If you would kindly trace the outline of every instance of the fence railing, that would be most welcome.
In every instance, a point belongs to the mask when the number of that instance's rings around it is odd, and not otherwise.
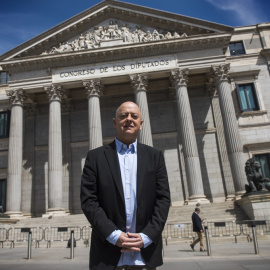
[[[42,241],[43,237],[44,230],[42,228],[38,227],[32,227],[22,228],[12,227],[14,228],[10,228],[7,233],[8,235],[8,240],[10,243],[10,247],[13,247],[13,249],[16,242],[27,242],[28,240],[28,235],[30,231],[32,234],[32,241],[36,243],[36,247],[39,246],[39,242]]]
[[[3,249],[3,243],[7,241],[7,236],[8,238],[7,233],[7,229],[5,228],[0,228],[0,242],[2,246]]]
[[[205,224],[208,228],[209,237],[235,237],[235,242],[237,242],[237,237],[242,235],[247,236],[247,240],[252,242],[252,226],[255,225],[256,227],[256,235],[270,235],[270,220],[266,220],[258,221],[247,220],[239,223],[233,221],[227,222],[208,222]],[[197,237],[197,234],[193,232],[193,227],[192,223],[182,223],[174,224],[168,223],[163,232],[163,237],[167,246],[168,239],[175,238],[192,238]]]
[[[16,242],[27,242],[29,233],[31,231],[32,241],[36,243],[36,247],[39,247],[39,243],[43,241],[47,242],[47,247],[51,247],[52,242],[58,241],[62,242],[70,240],[71,231],[74,231],[74,240],[76,241],[83,240],[85,245],[89,246],[92,230],[91,226],[77,227],[79,226],[72,226],[70,227],[48,227],[44,228],[38,227],[31,227],[23,228],[11,227],[10,229],[0,228],[0,242],[3,248],[4,242],[10,242],[10,248],[14,247]],[[270,235],[270,220],[265,220],[257,221],[248,220],[241,222],[228,221],[224,222],[210,222],[204,223],[208,228],[209,237],[235,237],[235,242],[237,242],[237,236],[247,236],[247,241],[252,241],[252,227],[256,226],[256,235]],[[178,224],[169,223],[165,226],[162,237],[168,245],[168,239],[176,238],[181,239],[181,238],[194,239],[198,235],[193,231],[193,227],[192,223],[176,223]]]
[[[71,231],[74,231],[74,239],[75,241],[79,241],[81,238],[81,229],[82,228],[74,226],[76,227],[48,227],[44,229],[44,239],[47,243],[47,247],[51,247],[51,243],[55,241],[61,241],[61,242],[70,240]]]
[[[84,226],[81,231],[81,239],[85,241],[83,242],[87,245],[85,246],[89,246],[90,241],[92,232],[92,230],[91,226]]]

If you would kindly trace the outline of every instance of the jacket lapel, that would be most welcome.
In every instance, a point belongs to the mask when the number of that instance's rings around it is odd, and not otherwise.
[[[116,185],[119,191],[122,201],[125,202],[124,199],[124,195],[122,183],[121,176],[120,168],[117,154],[115,142],[110,143],[112,144],[107,145],[105,149],[105,153],[109,166],[111,170],[112,175]]]
[[[145,146],[139,143],[137,145],[137,201],[139,198],[142,190],[145,171],[146,166],[145,153]]]

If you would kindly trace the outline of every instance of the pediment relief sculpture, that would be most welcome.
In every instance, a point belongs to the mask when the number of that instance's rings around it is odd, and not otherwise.
[[[135,26],[137,27],[131,26],[125,23],[120,23],[116,21],[111,21],[106,25],[95,26],[93,30],[83,33],[77,38],[71,41],[71,40],[64,43],[60,43],[58,47],[53,47],[51,50],[43,52],[42,55],[47,54],[52,54],[69,52],[76,51],[85,50],[108,46],[117,45],[125,43],[141,43],[162,40],[170,39],[181,38],[187,37],[187,34],[183,33],[180,34],[176,32],[172,33],[168,31],[166,32],[159,31],[155,29],[149,29],[145,30],[143,27]]]

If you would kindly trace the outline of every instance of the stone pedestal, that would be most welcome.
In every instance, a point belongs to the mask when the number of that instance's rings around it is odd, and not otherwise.
[[[253,192],[243,195],[240,199],[236,201],[237,203],[243,210],[251,220],[269,220],[270,214],[270,192],[268,191],[262,191],[258,192]]]

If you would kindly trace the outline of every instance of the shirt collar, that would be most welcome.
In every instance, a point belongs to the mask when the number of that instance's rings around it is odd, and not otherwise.
[[[116,149],[118,153],[121,153],[122,151],[126,152],[128,149],[127,150],[127,145],[121,142],[116,138],[115,137]],[[129,145],[129,150],[133,153],[137,153],[137,139],[135,142]]]

